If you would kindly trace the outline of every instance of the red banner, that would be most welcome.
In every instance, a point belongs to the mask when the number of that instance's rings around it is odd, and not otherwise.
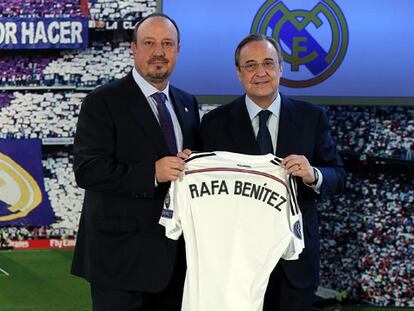
[[[11,241],[11,246],[15,249],[39,249],[60,248],[58,249],[65,248],[71,248],[75,247],[76,239],[38,239],[36,240],[27,240],[15,241]]]

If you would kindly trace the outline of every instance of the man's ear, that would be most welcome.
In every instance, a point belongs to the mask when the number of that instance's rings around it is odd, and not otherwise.
[[[241,81],[241,75],[240,77],[241,74],[240,67],[236,66],[236,73],[240,81]]]
[[[137,50],[136,44],[133,42],[131,42],[130,48],[133,55],[135,55],[135,54]]]

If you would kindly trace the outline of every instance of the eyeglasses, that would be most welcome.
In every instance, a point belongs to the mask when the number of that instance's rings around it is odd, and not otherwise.
[[[280,63],[279,62],[274,60],[266,60],[261,63],[253,62],[251,62],[245,65],[239,65],[239,67],[244,69],[249,72],[254,72],[258,70],[260,64],[261,65],[262,65],[264,69],[270,71],[275,69],[276,64]]]

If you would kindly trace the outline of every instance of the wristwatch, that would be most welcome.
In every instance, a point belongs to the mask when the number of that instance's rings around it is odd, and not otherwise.
[[[308,185],[315,186],[316,186],[318,182],[319,178],[319,174],[315,167],[313,167],[314,179],[314,181]]]

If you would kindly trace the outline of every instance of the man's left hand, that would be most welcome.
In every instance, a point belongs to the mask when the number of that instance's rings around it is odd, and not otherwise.
[[[306,157],[302,155],[291,154],[283,159],[282,163],[288,171],[288,173],[302,178],[303,182],[307,184],[311,184],[315,181],[315,177],[313,168],[310,164]]]

